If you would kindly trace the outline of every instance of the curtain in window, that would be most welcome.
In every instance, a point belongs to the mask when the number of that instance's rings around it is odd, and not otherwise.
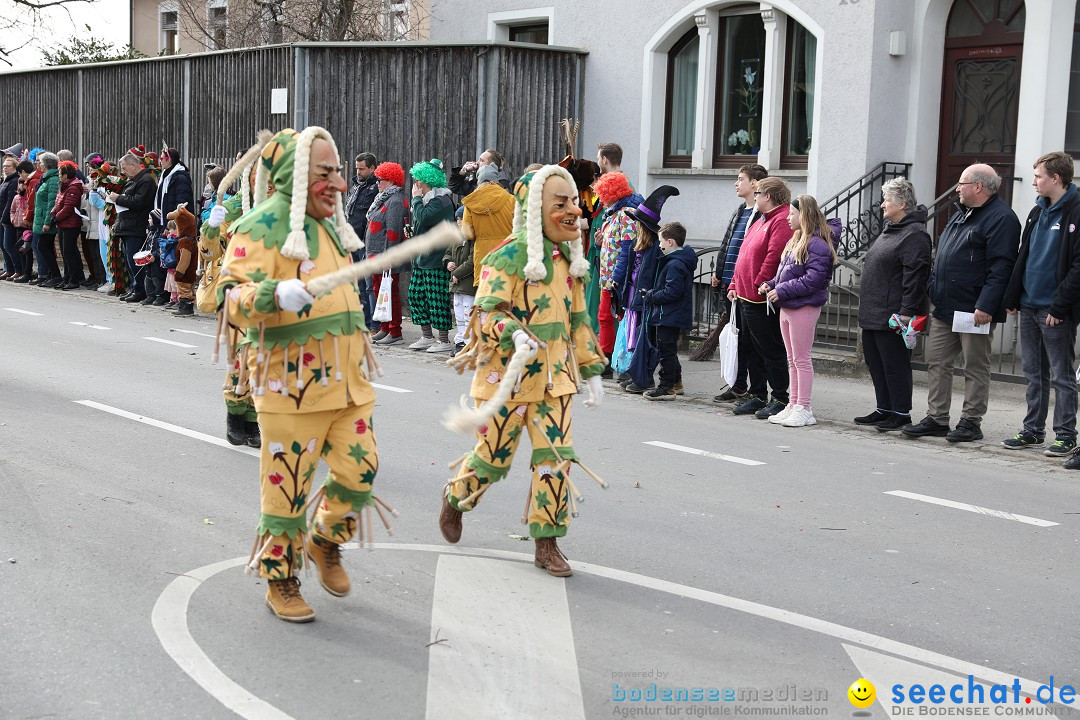
[[[816,38],[800,25],[792,20],[791,31],[792,35],[789,49],[787,75],[789,84],[786,90],[787,97],[786,138],[786,154],[790,156],[808,155],[812,140],[816,71]]]
[[[670,155],[691,155],[694,148],[696,111],[699,39],[696,35],[678,53],[672,60],[673,64],[671,96],[671,113],[670,134],[668,146]]]

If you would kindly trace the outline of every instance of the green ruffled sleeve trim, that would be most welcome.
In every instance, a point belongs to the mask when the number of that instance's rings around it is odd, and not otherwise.
[[[491,251],[483,260],[483,264],[512,275],[525,279],[524,268],[527,261],[527,246],[525,238],[525,231],[521,229],[512,241]]]
[[[588,365],[580,366],[580,372],[582,379],[586,379],[603,374],[604,369],[604,365],[599,363],[595,363]]]
[[[359,512],[367,505],[371,502],[372,491],[362,491],[352,490],[345,487],[332,480],[328,479],[324,484],[326,495],[329,498],[349,503],[355,512]]]
[[[340,336],[351,335],[357,331],[368,332],[362,312],[345,311],[341,313],[305,320],[282,326],[266,326],[263,335],[266,350],[281,346],[287,346],[291,344],[304,345],[312,339],[322,340],[328,335]],[[245,337],[253,346],[258,346],[259,337],[258,328],[249,328]]]
[[[505,299],[497,296],[482,296],[474,299],[474,305],[479,306],[481,310],[489,312],[495,309],[501,303],[505,302]]]
[[[464,467],[475,471],[476,475],[479,479],[488,483],[496,482],[504,478],[509,472],[509,466],[501,467],[491,464],[487,462],[474,452],[470,452],[464,463]]]
[[[243,215],[242,197],[240,193],[235,193],[226,199],[223,204],[226,209],[226,214],[224,222],[233,223]]]
[[[220,227],[214,227],[210,226],[208,221],[202,224],[199,231],[201,236],[205,239],[211,240],[220,238]]]
[[[271,314],[276,313],[279,309],[277,303],[275,294],[277,285],[281,281],[274,279],[268,279],[259,283],[257,287],[253,306],[256,312],[263,314]]]
[[[530,535],[533,539],[548,538],[555,538],[564,537],[567,532],[567,525],[562,525],[554,526],[548,523],[540,524],[533,521],[530,525]]]
[[[578,456],[572,446],[558,447],[559,458],[557,458],[554,452],[549,448],[538,448],[533,450],[531,458],[531,464],[534,468],[540,464],[545,463],[557,463],[563,460],[579,460]]]
[[[274,536],[286,535],[291,539],[296,539],[298,533],[307,533],[307,521],[304,513],[292,518],[276,516],[263,513],[260,518],[257,532],[260,537],[268,533]]]
[[[503,331],[499,338],[499,343],[500,349],[506,352],[510,352],[514,350],[515,346],[512,335],[518,330],[522,329],[521,324],[514,320],[507,319]]]
[[[575,330],[583,324],[589,321],[589,315],[587,311],[583,311],[579,312],[571,313],[571,329]]]
[[[546,341],[559,339],[568,340],[569,334],[564,323],[560,322],[552,322],[554,323],[534,324],[528,325],[528,329],[532,331],[539,339]]]

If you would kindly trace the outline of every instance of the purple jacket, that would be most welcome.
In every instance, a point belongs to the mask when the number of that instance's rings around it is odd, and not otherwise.
[[[808,246],[808,255],[805,263],[797,263],[792,255],[783,256],[776,277],[767,284],[777,291],[780,307],[793,309],[806,306],[819,307],[827,304],[829,296],[828,289],[832,279],[834,266],[832,249],[824,239],[815,234]],[[827,220],[832,235],[832,248],[836,247],[840,239],[842,227],[840,219],[832,218]]]

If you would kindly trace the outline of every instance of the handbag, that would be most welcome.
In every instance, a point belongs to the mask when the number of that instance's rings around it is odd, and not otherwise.
[[[627,349],[629,315],[625,315],[619,323],[613,352],[612,353],[611,365],[614,371],[621,374],[628,372],[633,353]]]
[[[718,348],[720,355],[722,376],[729,387],[733,387],[738,377],[739,357],[738,359],[739,330],[737,326],[737,300],[732,303],[729,315],[729,321],[720,334]]]
[[[178,263],[178,238],[163,234],[158,237],[157,242],[162,266],[168,269],[174,269]]]
[[[388,322],[392,321],[392,298],[393,278],[390,270],[385,270],[382,275],[379,292],[377,298],[375,307],[372,313],[373,320],[379,322]]]

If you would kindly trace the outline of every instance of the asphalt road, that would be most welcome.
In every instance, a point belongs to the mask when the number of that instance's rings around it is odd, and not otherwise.
[[[586,500],[561,546],[577,572],[565,581],[535,570],[519,519],[528,469],[520,456],[509,477],[466,517],[460,547],[446,546],[435,522],[448,463],[471,443],[442,429],[439,418],[469,385],[434,357],[384,347],[376,410],[380,453],[379,494],[400,510],[392,538],[378,530],[379,548],[345,552],[354,593],[335,599],[303,575],[305,596],[319,615],[314,624],[293,626],[274,619],[263,605],[264,584],[242,572],[258,513],[257,457],[200,438],[224,438],[223,367],[210,362],[213,322],[125,305],[93,293],[69,294],[1,283],[0,299],[0,718],[324,718],[578,718],[763,714],[851,717],[847,687],[861,676],[876,683],[879,700],[865,716],[887,718],[889,687],[937,678],[966,683],[969,672],[988,685],[1020,677],[1025,694],[1048,682],[1080,684],[1076,575],[1080,539],[1080,486],[1067,470],[1014,457],[873,435],[837,425],[792,430],[686,403],[650,403],[612,392],[596,410],[575,407],[575,445],[584,462],[610,483],[608,491],[577,475]],[[701,700],[633,701],[655,683],[658,690],[706,688]]]

